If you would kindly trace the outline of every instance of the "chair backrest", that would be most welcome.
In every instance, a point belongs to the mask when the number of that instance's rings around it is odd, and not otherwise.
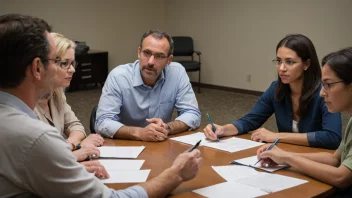
[[[174,50],[173,55],[176,56],[192,56],[194,51],[193,43],[193,39],[191,37],[183,36],[174,36],[172,38],[174,42]]]
[[[96,113],[98,106],[95,106],[92,111],[91,113],[90,120],[90,130],[92,134],[95,134],[96,133],[94,127],[95,129],[96,114]]]

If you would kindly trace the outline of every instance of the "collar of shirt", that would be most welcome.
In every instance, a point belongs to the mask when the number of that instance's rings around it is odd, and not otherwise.
[[[15,96],[6,92],[0,91],[0,104],[3,104],[11,107],[17,109],[17,110],[22,112],[26,114],[32,118],[34,119],[38,119],[36,115],[32,109],[21,100]]]
[[[133,81],[133,87],[137,87],[143,85],[145,87],[151,87],[149,86],[144,84],[141,74],[139,60],[138,60],[134,62],[134,66]],[[163,83],[165,80],[165,67],[163,71],[161,73],[154,87],[158,87],[156,86],[160,83]]]

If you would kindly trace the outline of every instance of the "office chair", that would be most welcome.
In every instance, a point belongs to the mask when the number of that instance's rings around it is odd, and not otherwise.
[[[96,117],[96,113],[98,106],[97,104],[93,109],[91,113],[90,120],[90,128],[91,134],[96,134],[95,129],[94,130],[95,126]]]
[[[178,62],[182,65],[183,65],[187,73],[188,72],[194,72],[198,71],[198,93],[200,93],[200,89],[201,71],[201,62],[200,58],[201,52],[199,51],[195,51],[193,45],[193,40],[191,37],[185,36],[174,36],[172,38],[174,42],[174,50],[173,55],[174,57],[178,56],[182,56],[182,57],[186,56],[190,56],[192,60],[175,60]],[[198,61],[193,60],[193,55],[195,52],[198,56]]]

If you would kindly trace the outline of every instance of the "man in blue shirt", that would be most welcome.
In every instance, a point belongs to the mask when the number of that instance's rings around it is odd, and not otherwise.
[[[111,71],[105,83],[99,103],[97,111],[96,123],[95,128],[98,133],[106,137],[112,138],[129,139],[147,141],[162,141],[166,139],[168,134],[173,134],[198,128],[200,124],[201,116],[195,95],[184,67],[178,63],[172,62],[174,45],[172,39],[167,33],[156,30],[150,30],[143,35],[138,50],[138,60],[133,63],[122,65],[117,67]],[[173,121],[171,121],[172,112],[175,107],[179,116]]]

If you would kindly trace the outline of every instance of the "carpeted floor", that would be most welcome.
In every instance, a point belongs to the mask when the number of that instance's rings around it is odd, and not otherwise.
[[[221,125],[229,123],[232,120],[238,119],[250,111],[252,107],[258,99],[258,96],[223,91],[211,89],[202,88],[200,93],[195,92],[197,98],[200,110],[202,113],[201,128],[197,130],[202,130],[202,127],[206,126],[208,122],[205,115],[207,112],[211,115],[213,122]],[[87,133],[89,133],[89,122],[91,111],[94,106],[98,104],[101,93],[101,86],[96,88],[90,88],[66,93],[68,103],[81,121],[85,128]],[[277,131],[276,123],[273,115],[263,126],[269,130]],[[343,123],[343,130],[344,130],[349,119],[350,118],[347,113],[342,113]],[[194,91],[198,91],[196,87]]]

